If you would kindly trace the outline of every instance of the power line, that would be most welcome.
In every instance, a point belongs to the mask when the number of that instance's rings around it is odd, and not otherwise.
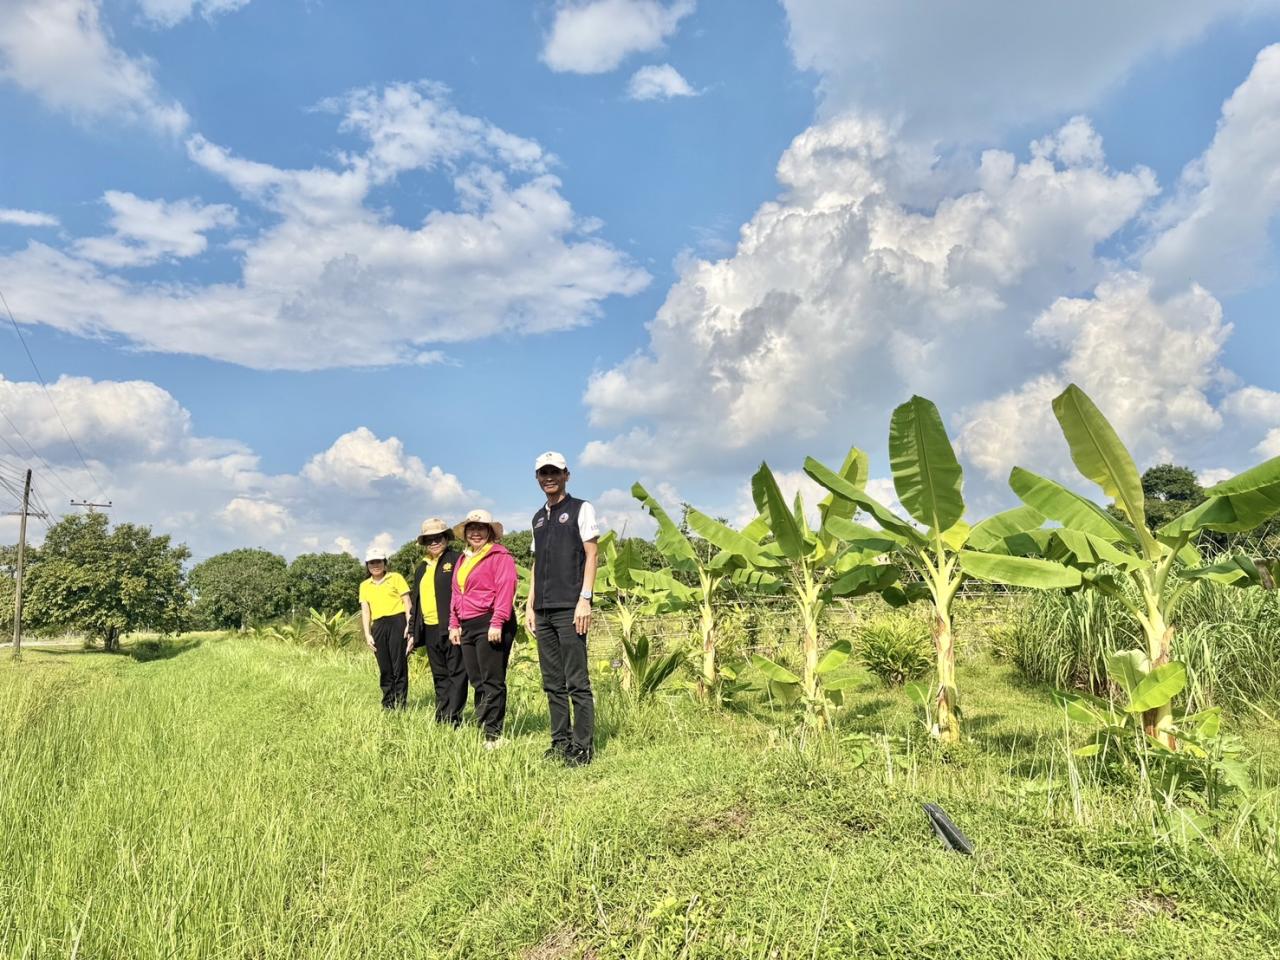
[[[68,428],[49,390],[46,382],[3,294],[0,289],[0,304],[2,304],[14,330],[20,341],[45,394],[63,429],[85,470],[97,489],[100,496],[105,499],[101,485],[95,477],[77,443]]]
[[[41,463],[66,491],[69,496],[74,495],[74,491],[60,476],[57,472],[35,449],[22,433],[17,426],[1,408],[0,415],[22,441],[34,457]],[[6,444],[20,460],[27,462],[27,458],[19,452],[6,440]]]

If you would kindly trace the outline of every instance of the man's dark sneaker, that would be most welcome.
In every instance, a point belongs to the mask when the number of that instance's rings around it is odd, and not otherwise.
[[[593,758],[591,750],[575,747],[571,747],[566,751],[565,758],[566,764],[570,766],[584,766],[590,764]]]
[[[543,759],[549,761],[565,761],[567,757],[567,748],[563,745],[554,743],[543,753]]]

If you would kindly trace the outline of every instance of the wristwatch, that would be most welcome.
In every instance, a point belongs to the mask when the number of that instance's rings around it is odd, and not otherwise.
[[[593,595],[592,591],[587,591],[585,590],[580,593],[580,598],[588,601],[592,600]]]

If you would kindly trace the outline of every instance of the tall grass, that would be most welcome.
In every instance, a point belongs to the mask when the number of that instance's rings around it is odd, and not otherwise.
[[[373,658],[358,652],[308,649],[244,637],[147,646],[140,656],[32,651],[21,664],[0,663],[0,957],[11,958],[463,958],[874,958],[1261,957],[1280,935],[1280,892],[1265,858],[1229,845],[1175,846],[1158,842],[1130,800],[1092,782],[1086,769],[1068,786],[1060,712],[1039,692],[1009,684],[1010,668],[964,663],[972,745],[944,756],[918,737],[911,707],[864,672],[835,733],[796,732],[787,713],[707,712],[675,692],[633,705],[607,673],[596,673],[600,745],[594,765],[576,770],[542,762],[547,717],[536,665],[513,666],[508,746],[488,754],[476,732],[435,726],[423,661],[414,659],[409,712],[387,716],[379,708]],[[979,846],[971,860],[941,849],[919,809],[925,800],[941,802]]]
[[[1191,681],[1187,696],[1191,709],[1214,705],[1241,707],[1251,703],[1269,709],[1280,701],[1280,592],[1238,589],[1202,581],[1188,589],[1177,611],[1173,655],[1188,664]],[[1001,635],[1003,650],[1028,677],[1060,687],[1078,687],[1098,693],[1106,692],[1106,658],[1113,652],[1142,646],[1142,635],[1137,623],[1119,601],[1090,590],[1074,594],[1055,591],[1031,593],[1016,600],[1010,614],[1011,627]]]

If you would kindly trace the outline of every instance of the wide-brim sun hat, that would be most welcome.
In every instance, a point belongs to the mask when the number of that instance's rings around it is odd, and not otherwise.
[[[377,547],[370,547],[366,552],[364,562],[366,565],[371,562],[377,561],[388,562],[388,552],[385,548]]]
[[[503,525],[493,519],[489,511],[481,509],[472,511],[460,522],[453,527],[453,532],[459,540],[465,539],[465,527],[471,523],[479,523],[488,525],[491,529],[494,540],[499,539],[503,536]]]
[[[418,541],[421,545],[427,537],[444,534],[448,535],[451,531],[448,525],[442,519],[433,517],[423,521]]]

